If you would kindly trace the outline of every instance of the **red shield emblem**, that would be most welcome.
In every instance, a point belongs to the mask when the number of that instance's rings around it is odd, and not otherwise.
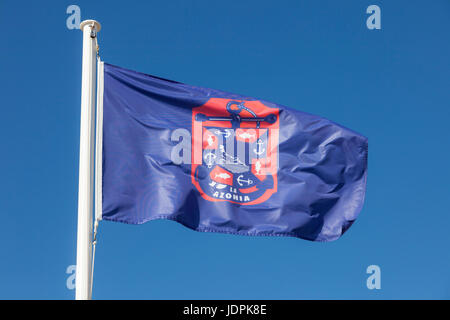
[[[277,108],[271,108],[258,101],[247,101],[217,98],[212,98],[202,106],[193,109],[192,122],[192,169],[191,173],[192,181],[203,198],[210,201],[225,201],[245,205],[259,204],[269,199],[271,195],[277,191],[278,148],[279,136],[279,116]]]

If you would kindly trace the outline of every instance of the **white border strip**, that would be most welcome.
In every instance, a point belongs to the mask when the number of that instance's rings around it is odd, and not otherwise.
[[[99,58],[97,66],[98,67],[97,78],[97,106],[96,129],[96,142],[95,165],[95,221],[99,221],[102,220],[102,160],[103,138],[103,104],[104,82],[104,63]]]

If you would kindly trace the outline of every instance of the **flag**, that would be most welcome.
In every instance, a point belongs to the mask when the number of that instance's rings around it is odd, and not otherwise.
[[[270,102],[217,90],[193,86],[125,69],[105,63],[103,72],[102,97],[101,163],[97,169],[101,174],[100,191],[97,195],[99,202],[99,217],[104,220],[136,224],[158,219],[170,219],[196,231],[256,236],[290,236],[315,241],[331,241],[337,239],[352,225],[362,208],[366,190],[368,142],[364,136],[323,118]]]

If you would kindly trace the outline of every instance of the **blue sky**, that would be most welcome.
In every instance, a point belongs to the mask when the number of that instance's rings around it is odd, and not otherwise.
[[[366,201],[359,218],[342,238],[332,243],[317,243],[291,238],[247,237],[194,232],[172,221],[156,221],[137,226],[108,222],[101,222],[95,266],[93,298],[103,299],[450,299],[450,211],[448,207],[450,172],[450,82],[449,1],[260,1],[55,1],[23,2],[1,0],[0,5],[0,76],[2,122],[0,128],[1,153],[0,216],[0,299],[74,299],[74,291],[66,288],[66,268],[76,261],[76,237],[82,33],[66,28],[66,8],[73,3],[80,7],[82,20],[95,17],[104,26],[99,36],[101,58],[106,62],[185,83],[253,96],[325,117],[361,133],[369,138],[369,171]],[[366,286],[366,267],[373,264],[381,267],[381,290],[368,290]],[[381,30],[368,30],[366,9],[371,3],[381,7]]]

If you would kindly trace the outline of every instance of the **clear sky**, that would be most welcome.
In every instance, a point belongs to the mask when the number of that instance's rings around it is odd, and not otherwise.
[[[0,215],[0,298],[49,299],[73,299],[74,291],[66,288],[66,268],[76,263],[76,241],[82,33],[66,27],[66,8],[73,3],[81,7],[81,19],[95,18],[103,25],[99,38],[101,59],[109,63],[189,84],[219,89],[275,102],[325,117],[369,137],[369,170],[366,202],[358,219],[342,238],[332,243],[316,243],[293,238],[248,237],[194,232],[172,221],[156,221],[137,226],[108,222],[101,222],[96,258],[93,297],[99,299],[409,299],[450,299],[450,211],[449,207],[450,155],[450,0],[368,1],[281,1],[187,1],[10,1],[0,0],[0,105],[2,113],[0,129],[1,152]],[[366,8],[373,3],[381,7],[381,30],[368,30]],[[381,267],[381,290],[368,290],[366,268],[374,264]]]

